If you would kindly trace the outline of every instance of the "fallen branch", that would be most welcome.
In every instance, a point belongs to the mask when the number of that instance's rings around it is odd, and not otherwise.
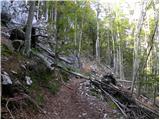
[[[153,110],[140,101],[137,99],[136,98],[136,102],[139,104],[140,104],[141,107],[147,109],[147,110],[152,112],[153,113],[157,115],[158,115],[160,114],[156,113],[157,112]]]
[[[66,68],[64,68],[60,65],[54,64],[54,66],[59,68],[69,73],[80,77],[85,79],[90,80],[90,77],[88,76],[86,76],[82,74],[76,72],[70,71]]]
[[[46,114],[46,111],[45,111],[38,105],[34,99],[33,99],[28,95],[24,93],[22,95],[29,99],[40,111],[44,114]]]
[[[132,81],[126,80],[117,79],[118,82],[123,82],[132,83]]]
[[[122,108],[120,106],[118,100],[117,100],[108,93],[101,88],[102,92],[106,94],[105,95],[109,96],[111,100],[112,100],[122,113],[125,117],[126,118],[128,118],[127,114],[126,114]],[[121,104],[121,106],[122,106],[122,105]]]
[[[28,95],[24,93],[20,93],[21,96],[17,96],[17,97],[10,98],[7,100],[6,107],[12,118],[14,119],[14,118],[11,112],[8,107],[9,102],[19,101],[20,100],[27,99],[33,103],[40,111],[41,112],[45,114],[47,113],[38,105],[34,99],[33,99]]]

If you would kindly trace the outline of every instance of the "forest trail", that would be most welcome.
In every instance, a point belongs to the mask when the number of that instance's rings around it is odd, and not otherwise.
[[[105,118],[118,118],[120,117],[120,113],[115,109],[115,110],[110,106],[106,104],[109,104],[95,97],[88,94],[86,89],[87,83],[89,81],[82,79],[76,78],[72,78],[67,84],[62,86],[59,92],[55,95],[54,95],[47,90],[47,89],[43,92],[45,92],[45,104],[43,110],[47,112],[46,113],[45,115],[40,113],[35,116],[33,116],[31,117],[44,119],[48,118],[49,119],[53,118],[60,119],[60,118],[67,119],[76,119],[80,118],[84,119],[88,118],[92,119]]]

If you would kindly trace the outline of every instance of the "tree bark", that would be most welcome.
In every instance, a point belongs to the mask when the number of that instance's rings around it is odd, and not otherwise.
[[[97,11],[96,9],[97,13],[97,33],[96,46],[96,60],[99,64],[100,62],[100,51],[99,38],[99,14],[100,12],[99,3],[97,3]]]
[[[23,53],[24,54],[26,55],[29,56],[31,49],[31,37],[32,27],[32,23],[34,15],[35,3],[35,1],[30,1],[30,5],[28,18],[26,26],[25,37],[25,42],[24,47],[25,45]]]
[[[74,54],[77,55],[77,12],[75,12],[74,26],[74,39],[75,49]],[[75,1],[75,5],[77,5],[77,4],[76,0]],[[76,10],[75,9],[75,11],[76,11]]]
[[[139,56],[139,51],[140,47],[139,42],[140,44],[140,36],[143,24],[144,18],[146,14],[146,10],[145,12],[146,8],[146,1],[143,1],[142,6],[141,13],[139,21],[137,25],[137,28],[135,32],[134,48],[133,55],[133,69],[132,82],[131,91],[133,94],[133,91],[136,79],[137,79],[138,74],[137,70],[138,70],[140,60],[138,56]]]
[[[55,62],[57,62],[58,50],[58,45],[57,32],[57,1],[55,1],[55,5],[54,14],[54,27],[53,25],[54,29],[54,34],[55,44],[56,42],[55,47],[55,53],[56,57],[55,58]]]

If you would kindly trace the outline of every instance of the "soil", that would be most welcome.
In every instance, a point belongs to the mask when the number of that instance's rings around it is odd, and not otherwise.
[[[55,95],[54,95],[47,90],[47,89],[43,92],[45,92],[45,104],[43,109],[46,113],[45,115],[41,113],[35,114],[37,115],[30,116],[31,118],[44,119],[68,119],[90,119],[97,119],[102,118],[100,119],[107,118],[120,118],[120,115],[119,110],[118,112],[116,108],[115,110],[105,102],[104,101],[99,99],[94,96],[89,95],[86,89],[88,81],[81,79],[73,78],[75,79],[70,80],[67,84],[62,86],[59,92]]]

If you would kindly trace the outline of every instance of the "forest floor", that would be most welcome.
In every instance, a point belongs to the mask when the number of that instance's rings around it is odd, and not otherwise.
[[[45,105],[43,109],[46,113],[45,115],[40,113],[36,115],[33,115],[32,118],[39,118],[44,119],[48,118],[49,119],[54,118],[61,119],[59,118],[68,119],[70,118],[75,119],[81,118],[83,119],[88,118],[92,119],[105,118],[120,118],[120,114],[121,115],[117,109],[113,109],[110,105],[102,100],[99,99],[94,96],[88,94],[88,92],[86,88],[87,86],[88,81],[87,81],[83,79],[73,78],[67,84],[62,86],[59,92],[55,95],[54,95],[47,90],[48,89],[44,90],[45,94]]]

